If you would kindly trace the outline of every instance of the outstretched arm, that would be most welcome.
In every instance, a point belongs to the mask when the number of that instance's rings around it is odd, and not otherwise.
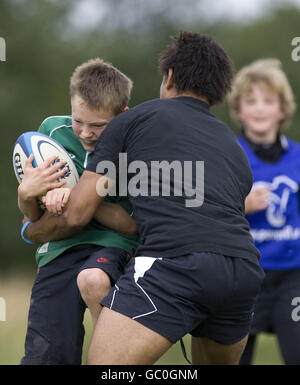
[[[136,223],[132,216],[128,214],[125,208],[122,207],[121,203],[115,203],[104,201],[97,207],[94,218],[97,222],[115,231],[128,235],[134,235],[138,232]],[[55,189],[49,191],[43,199],[43,203],[44,203],[48,211],[54,215],[61,215],[70,197],[71,189],[67,188],[61,188]],[[46,233],[45,236],[49,236]]]
[[[42,243],[50,241],[65,239],[78,232],[92,219],[98,206],[104,198],[104,196],[100,196],[97,191],[97,182],[104,176],[88,171],[84,171],[77,185],[72,190],[68,203],[60,216],[55,216],[47,212],[38,220],[32,223],[27,227],[25,235],[30,240],[37,243]]]
[[[125,209],[120,205],[116,203],[106,202],[102,202],[98,207],[95,213],[94,218],[95,220],[103,225],[116,231],[128,235],[135,235],[138,231],[137,227],[136,222],[133,217],[129,215]]]

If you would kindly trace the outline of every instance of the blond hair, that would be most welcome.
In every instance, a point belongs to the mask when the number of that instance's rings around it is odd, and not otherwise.
[[[228,98],[231,116],[237,121],[238,121],[239,106],[240,98],[245,95],[249,94],[252,84],[262,84],[268,86],[273,91],[279,95],[283,117],[279,124],[279,129],[281,130],[285,128],[289,125],[296,107],[293,92],[286,76],[281,67],[281,62],[277,59],[261,59],[254,62],[240,70],[235,77],[233,82],[232,91]]]
[[[89,108],[93,110],[97,110],[102,109],[111,111],[116,115],[124,110],[124,108],[128,105],[133,84],[133,82],[124,74],[111,64],[106,62],[99,58],[95,58],[77,67],[73,73],[70,80],[70,92],[71,98],[76,95],[81,97]]]

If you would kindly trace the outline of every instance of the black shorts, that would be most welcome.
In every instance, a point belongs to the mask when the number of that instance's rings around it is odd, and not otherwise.
[[[206,337],[223,344],[232,344],[239,341],[248,334],[252,317],[255,301],[264,277],[264,272],[260,266],[245,259],[225,256],[219,254],[206,252],[204,253],[194,253],[178,257],[168,258],[156,258],[140,256],[129,261],[124,273],[107,296],[102,300],[102,305],[136,320],[145,326],[157,332],[171,341],[175,342],[188,333],[198,337]]]
[[[115,248],[106,248],[99,246],[88,246],[84,248],[70,249],[46,265],[40,268],[35,280],[32,291],[28,320],[28,325],[25,343],[25,354],[20,363],[26,365],[68,365],[81,364],[82,347],[84,338],[84,332],[83,319],[86,306],[81,297],[77,284],[77,274],[85,267],[99,267],[109,274],[112,280],[116,280],[122,272],[123,263],[126,259],[127,253],[123,249]],[[123,262],[118,261],[119,257]]]
[[[281,334],[283,328],[288,331],[287,338],[291,341],[295,341],[293,335],[297,336],[296,341],[300,340],[300,269],[293,270],[281,271],[271,270],[265,271],[266,276],[263,282],[261,291],[258,297],[254,312],[255,313],[251,327],[250,334],[256,334],[260,332],[271,332]],[[300,345],[298,342],[299,348],[300,352]]]
[[[89,256],[86,260],[82,266],[80,267],[79,272],[86,269],[93,268],[98,268],[102,270],[108,274],[110,278],[112,287],[124,271],[125,267],[129,260],[131,256],[128,252],[120,248],[114,247],[107,247],[99,248],[95,251]]]

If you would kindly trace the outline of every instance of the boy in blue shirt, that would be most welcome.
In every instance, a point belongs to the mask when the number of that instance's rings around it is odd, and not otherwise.
[[[236,76],[230,98],[231,110],[237,119],[241,122],[243,129],[239,138],[240,143],[247,154],[254,177],[253,187],[245,202],[245,209],[256,247],[260,250],[262,256],[260,263],[266,274],[261,293],[256,304],[252,326],[248,342],[240,363],[245,364],[251,363],[256,335],[260,332],[272,332],[277,334],[282,355],[286,364],[300,364],[300,325],[293,315],[297,311],[295,299],[299,297],[300,289],[300,223],[299,200],[300,166],[300,148],[299,144],[285,137],[282,132],[288,125],[295,108],[292,90],[278,60],[273,59],[257,60],[243,69]]]

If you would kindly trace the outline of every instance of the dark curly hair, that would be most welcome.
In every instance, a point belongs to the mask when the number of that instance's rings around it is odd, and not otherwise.
[[[226,95],[231,89],[231,84],[233,76],[233,67],[230,59],[226,53],[216,42],[213,38],[207,35],[183,31],[178,36],[172,38],[172,43],[160,54],[159,61],[159,70],[163,75],[167,75],[170,68],[173,69],[173,79],[178,93],[190,91],[199,96],[205,97],[211,105],[223,102]]]

